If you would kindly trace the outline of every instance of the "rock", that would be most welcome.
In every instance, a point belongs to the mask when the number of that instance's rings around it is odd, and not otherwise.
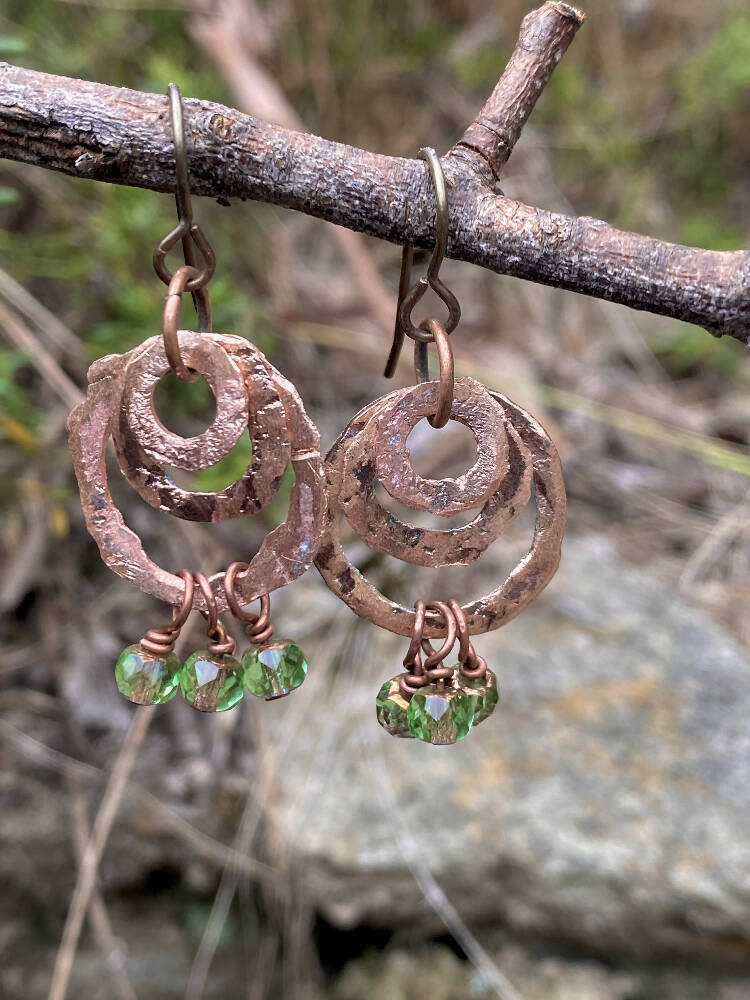
[[[497,674],[501,697],[495,715],[459,745],[439,748],[389,737],[375,722],[374,698],[403,656],[405,643],[363,624],[346,650],[331,695],[326,682],[311,683],[322,653],[312,656],[309,682],[268,719],[279,743],[290,741],[278,765],[286,838],[297,854],[316,904],[335,926],[405,927],[422,934],[438,931],[440,923],[409,870],[425,861],[449,899],[471,926],[503,925],[521,939],[540,938],[626,955],[649,956],[673,951],[750,964],[750,662],[741,647],[656,575],[623,565],[605,541],[568,539],[559,575],[541,599],[504,628],[475,643]]]

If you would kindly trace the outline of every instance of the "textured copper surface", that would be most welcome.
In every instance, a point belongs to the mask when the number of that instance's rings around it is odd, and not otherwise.
[[[558,454],[547,434],[533,417],[502,394],[491,392],[491,397],[502,406],[507,421],[517,432],[530,457],[537,513],[534,535],[530,550],[502,584],[491,593],[462,606],[469,633],[478,634],[495,629],[510,620],[543,590],[558,567],[565,522],[565,491]],[[367,424],[374,403],[358,413],[329,451],[326,462],[329,496],[328,526],[315,561],[328,586],[359,615],[395,633],[407,636],[414,635],[415,610],[392,602],[377,590],[349,561],[341,544],[339,500],[342,490],[346,449]],[[446,628],[428,616],[424,629],[425,637],[444,636]],[[400,397],[398,390],[378,402],[385,404]]]
[[[105,463],[107,443],[119,418],[126,367],[122,356],[112,355],[95,363],[89,370],[89,386],[86,399],[74,409],[69,418],[70,444],[87,527],[98,544],[103,560],[115,572],[134,583],[144,591],[174,605],[180,605],[184,594],[184,580],[159,566],[147,555],[139,538],[125,523],[110,494]],[[236,594],[241,603],[245,604],[286,584],[303,573],[311,563],[325,526],[326,497],[318,431],[307,416],[296,391],[270,364],[263,359],[280,399],[289,435],[292,465],[295,477],[286,521],[267,535],[257,554],[249,561],[248,569],[236,577]],[[218,613],[227,610],[223,570],[209,578]],[[206,611],[206,601],[197,589],[193,603],[198,610]]]
[[[158,382],[170,369],[162,339],[158,337],[151,338],[134,350],[121,356],[126,371],[123,381],[120,424],[124,435],[132,437],[153,461],[187,470],[201,470],[216,464],[235,445],[246,426],[247,394],[241,372],[221,344],[221,338],[217,335],[180,331],[179,336],[180,350],[186,365],[205,376],[216,398],[216,415],[213,423],[202,434],[186,439],[165,428],[154,410],[153,393]]]
[[[377,476],[373,454],[378,427],[376,417],[381,408],[380,401],[376,401],[361,414],[368,422],[342,452],[342,466],[338,503],[352,527],[369,546],[407,562],[430,567],[472,563],[498,537],[518,515],[530,499],[531,457],[514,426],[509,423],[506,428],[508,439],[508,471],[498,487],[473,520],[465,526],[444,530],[422,528],[404,522],[380,504],[375,495]],[[490,398],[491,406],[500,406]]]
[[[377,476],[386,491],[395,499],[416,510],[425,510],[446,517],[474,508],[487,500],[496,489],[507,469],[508,447],[502,410],[495,406],[487,391],[481,384],[470,378],[455,379],[451,418],[469,426],[477,441],[477,460],[473,467],[457,479],[430,480],[417,474],[410,461],[407,439],[411,431],[421,419],[436,413],[440,389],[439,382],[425,382],[402,391],[396,399],[384,405],[375,418],[377,429],[374,441]]]
[[[152,456],[130,431],[127,405],[123,405],[113,430],[116,452],[121,471],[143,499],[153,507],[190,521],[216,521],[260,511],[277,492],[290,457],[290,451],[285,412],[271,374],[271,367],[261,353],[243,338],[213,334],[200,334],[201,338],[212,338],[214,353],[227,359],[237,368],[242,379],[246,402],[242,425],[248,427],[252,448],[251,462],[244,475],[223,490],[212,492],[190,491],[176,485],[164,470],[157,456]],[[150,396],[142,382],[143,363],[140,355],[126,365],[124,401],[130,395]],[[152,356],[148,371],[158,371],[154,356],[164,365],[166,356],[158,338],[153,338],[148,349]],[[182,330],[179,335],[181,348],[189,359],[192,340],[196,335]],[[214,462],[224,457],[235,443],[230,435],[224,450],[214,449]],[[182,459],[176,467],[193,469],[193,465]],[[213,426],[220,422],[221,405],[217,396],[217,418]],[[202,459],[198,467],[206,467]]]

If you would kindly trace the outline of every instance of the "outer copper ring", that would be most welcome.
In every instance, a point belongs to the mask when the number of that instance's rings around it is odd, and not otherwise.
[[[74,409],[69,418],[70,444],[87,527],[97,543],[104,562],[117,574],[133,582],[142,590],[170,604],[180,605],[184,592],[184,583],[179,577],[161,568],[146,555],[140,539],[125,523],[110,494],[106,470],[106,446],[119,410],[124,370],[130,355],[112,355],[95,363],[89,370],[89,386],[86,399]],[[269,365],[284,408],[292,446],[291,461],[295,477],[286,521],[268,534],[245,572],[237,575],[237,597],[245,604],[288,583],[302,574],[311,564],[325,526],[326,497],[322,464],[318,451],[319,437],[317,430],[305,413],[296,390]],[[219,614],[228,608],[223,585],[224,573],[220,571],[209,578]],[[196,590],[195,608],[206,611],[202,594]]]
[[[454,383],[451,417],[469,427],[477,440],[477,460],[473,467],[456,479],[431,480],[419,475],[412,466],[407,445],[408,436],[419,420],[436,412],[440,390],[440,383],[426,382],[402,391],[397,398],[383,406],[376,417],[375,460],[378,479],[390,495],[415,510],[424,510],[445,517],[475,508],[486,501],[496,489],[507,470],[508,446],[502,410],[493,405],[486,388],[472,378],[458,378]]]
[[[537,516],[531,549],[502,584],[489,594],[462,606],[469,633],[479,634],[498,628],[514,617],[543,590],[554,574],[559,563],[565,520],[565,493],[559,457],[553,444],[544,430],[533,417],[502,394],[491,392],[492,397],[503,406],[506,417],[516,429],[532,457]],[[341,479],[342,450],[365,423],[362,412],[355,417],[330,450],[326,462],[330,510],[327,530],[319,549],[315,562],[328,586],[357,614],[390,631],[405,636],[414,635],[415,611],[391,601],[378,591],[349,561],[341,543],[339,526],[338,497]],[[435,625],[436,616],[428,616],[423,633],[429,638],[445,635],[445,629]],[[386,399],[392,399],[398,394],[393,392]]]
[[[508,446],[508,471],[496,490],[471,522],[464,526],[447,530],[427,529],[404,522],[379,502],[375,492],[377,477],[373,456],[377,414],[381,401],[376,401],[359,414],[368,421],[342,451],[342,472],[338,497],[338,503],[350,524],[367,545],[409,563],[431,567],[472,563],[507,528],[530,500],[531,456],[513,425],[507,424]]]
[[[242,416],[244,426],[248,426],[252,447],[251,462],[243,476],[223,490],[212,492],[184,490],[171,480],[157,459],[144,448],[130,431],[127,405],[121,405],[120,418],[112,430],[120,469],[130,484],[148,504],[189,521],[212,522],[260,511],[275,496],[290,458],[290,451],[285,412],[271,374],[271,367],[261,353],[243,338],[213,334],[199,334],[180,331],[180,343],[191,344],[195,337],[210,338],[214,346],[238,368],[244,384],[246,409]],[[167,363],[158,339],[154,338],[154,347],[149,349],[148,378],[144,384],[142,354],[127,365],[124,380],[123,400],[148,397],[148,387],[160,369],[158,362]],[[210,464],[214,464],[227,454],[235,442],[230,437],[221,451],[214,449]],[[217,417],[214,426],[220,422],[222,411],[217,397]],[[183,461],[177,467],[194,469]],[[189,348],[182,349],[190,357]]]

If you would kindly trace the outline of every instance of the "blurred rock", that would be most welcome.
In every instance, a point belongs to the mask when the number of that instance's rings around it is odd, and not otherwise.
[[[404,860],[419,852],[464,920],[472,926],[504,925],[516,936],[548,939],[622,955],[650,956],[676,952],[750,963],[750,672],[747,654],[705,615],[682,600],[658,577],[622,564],[605,541],[568,540],[559,576],[540,601],[503,629],[476,642],[501,682],[501,701],[494,716],[456,747],[440,748],[389,738],[375,724],[374,697],[382,680],[396,672],[405,643],[363,625],[361,650],[342,653],[342,672],[330,697],[300,693],[305,720],[290,727],[292,704],[267,716],[290,743],[280,767],[287,839],[301,857],[316,904],[335,926],[406,927],[418,935],[439,931],[440,919],[427,905]]]

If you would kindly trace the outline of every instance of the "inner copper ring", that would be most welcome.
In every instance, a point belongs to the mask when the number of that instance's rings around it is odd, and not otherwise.
[[[502,409],[497,406],[483,386],[471,378],[455,379],[451,418],[469,427],[477,441],[477,461],[467,472],[456,479],[431,480],[419,475],[412,466],[407,445],[408,436],[419,420],[436,412],[440,384],[433,382],[422,383],[404,391],[392,402],[384,406],[376,418],[375,461],[378,479],[390,496],[415,510],[426,510],[434,514],[448,517],[476,507],[488,500],[507,472],[508,444]]]
[[[220,338],[211,334],[180,331],[178,335],[181,356],[188,366],[206,377],[216,400],[216,415],[212,424],[201,434],[190,438],[184,438],[167,429],[160,421],[154,407],[153,393],[159,381],[171,368],[161,338],[153,338],[145,349],[128,363],[121,402],[121,425],[138,443],[150,459],[180,469],[195,471],[213,466],[234,447],[247,425],[247,392],[240,370],[220,343]]]
[[[144,500],[152,506],[186,520],[201,522],[213,522],[256,512],[264,508],[277,493],[290,458],[290,449],[285,412],[271,375],[271,368],[261,353],[243,338],[214,334],[214,339],[229,354],[240,370],[246,388],[249,405],[245,418],[252,446],[251,461],[244,474],[232,484],[219,491],[193,491],[182,488],[175,483],[158,461],[152,460],[130,432],[123,420],[124,406],[120,411],[120,421],[114,425],[113,434],[118,462],[123,475]],[[125,382],[129,379],[126,369]]]
[[[367,422],[360,432],[354,435],[345,451],[338,502],[351,526],[369,546],[409,563],[431,567],[472,563],[497,538],[522,511],[530,499],[531,456],[513,425],[509,423],[507,429],[509,448],[509,469],[499,486],[470,523],[461,527],[445,530],[421,528],[404,522],[380,504],[375,494],[377,481],[373,455],[377,423],[375,416],[383,401],[376,401],[365,413]],[[499,403],[491,399],[491,404],[502,410]]]

